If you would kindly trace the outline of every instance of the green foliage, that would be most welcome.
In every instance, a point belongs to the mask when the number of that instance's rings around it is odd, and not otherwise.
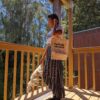
[[[25,44],[28,44],[29,39],[30,41],[30,36],[29,29],[28,29],[31,23],[32,19],[30,16],[32,16],[32,12],[28,12],[29,9],[27,3],[26,6],[22,0],[13,0],[15,1],[11,1],[6,4],[3,4],[6,10],[6,12],[5,17],[2,13],[2,23],[4,27],[5,33],[5,40],[9,42],[13,42],[17,43],[24,44],[25,41]],[[28,14],[29,16],[26,15]]]
[[[100,1],[98,0],[85,0],[79,1],[81,0],[76,0],[74,1],[73,16],[73,26],[74,32],[77,31],[79,31],[91,28],[99,27],[100,25]],[[63,26],[65,26],[65,31],[68,32],[68,14],[67,17],[66,16],[62,22]]]
[[[97,0],[84,0],[80,2],[81,1],[77,0],[75,3],[74,12],[74,29],[75,31],[87,29],[95,27],[100,26],[100,2],[97,2]]]
[[[45,36],[47,31],[46,30],[47,27],[46,26],[47,17],[46,17],[48,14],[49,10],[45,8],[45,4],[48,4],[48,2],[47,2],[44,4],[40,2],[32,2],[28,0],[8,0],[8,2],[6,3],[2,1],[3,8],[5,9],[5,12],[1,12],[0,24],[1,22],[3,27],[4,32],[3,33],[5,37],[5,41],[10,42],[19,43],[17,44],[34,45],[40,47],[41,47],[46,44],[44,42],[45,39]]]

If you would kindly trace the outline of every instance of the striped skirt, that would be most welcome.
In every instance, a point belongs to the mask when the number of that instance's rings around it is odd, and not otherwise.
[[[51,89],[53,93],[53,95],[57,97],[58,98],[64,98],[65,96],[64,88],[63,77],[63,71],[64,67],[61,60],[51,60],[51,47],[49,46],[47,50],[46,59],[44,66],[43,73],[44,82],[48,85],[49,89]]]

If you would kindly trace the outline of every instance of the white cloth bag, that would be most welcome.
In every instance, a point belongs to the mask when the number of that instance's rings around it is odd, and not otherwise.
[[[43,72],[42,65],[39,65],[32,74],[30,78],[30,80],[33,80],[37,75],[38,73],[39,77],[40,75],[41,77]]]
[[[66,39],[62,36],[58,35],[54,35],[51,40],[51,59],[56,60],[66,60],[68,55],[68,50],[69,40]]]
[[[42,77],[43,71],[43,69],[42,64],[40,64],[31,75],[30,80],[28,83],[27,88],[27,93],[28,93],[33,90],[31,89],[35,87],[34,86],[38,84],[38,82],[37,75],[41,77]]]

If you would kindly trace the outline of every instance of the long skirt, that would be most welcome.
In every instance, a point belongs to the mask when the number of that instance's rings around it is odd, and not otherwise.
[[[65,96],[64,88],[63,75],[63,71],[64,67],[61,60],[51,60],[51,47],[49,46],[47,50],[46,59],[44,66],[43,73],[44,82],[48,85],[49,89],[51,89],[53,93],[53,97],[54,96],[58,98],[64,98]]]

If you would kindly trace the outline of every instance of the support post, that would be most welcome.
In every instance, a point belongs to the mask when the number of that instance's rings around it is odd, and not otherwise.
[[[69,40],[69,69],[68,67],[69,71],[69,88],[72,88],[73,86],[73,24],[72,20],[73,12],[73,8],[71,7],[69,8],[68,9],[68,26]],[[71,0],[69,0],[69,4],[71,4]]]

